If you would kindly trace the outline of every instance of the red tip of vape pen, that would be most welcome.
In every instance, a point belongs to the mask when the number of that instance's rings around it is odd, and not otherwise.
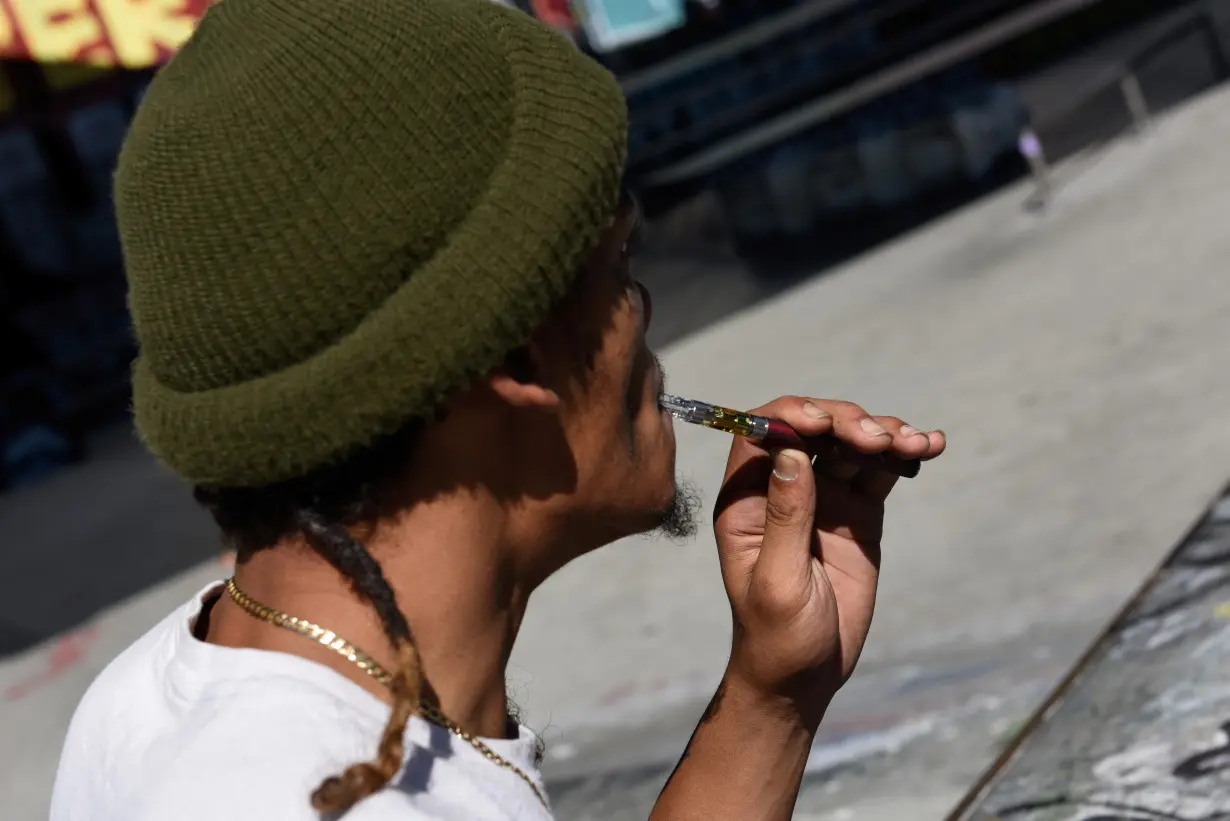
[[[768,433],[764,438],[761,444],[767,448],[790,448],[806,450],[806,444],[793,428],[785,423],[775,419],[770,419],[768,425]]]

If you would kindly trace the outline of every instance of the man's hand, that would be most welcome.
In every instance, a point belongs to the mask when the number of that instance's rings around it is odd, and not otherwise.
[[[754,693],[793,706],[804,723],[818,722],[828,702],[853,671],[870,627],[877,586],[885,501],[898,477],[872,468],[833,448],[829,433],[855,453],[889,452],[905,459],[931,459],[943,452],[946,444],[944,433],[917,431],[895,417],[871,416],[856,404],[785,396],[752,412],[786,421],[808,444],[809,453],[787,450],[772,454],[745,439],[736,439],[730,451],[723,487],[715,511],[715,530],[724,580],[734,616],[734,635],[728,680]]]
[[[915,431],[895,417],[873,417],[851,403],[786,397],[753,411],[785,421],[801,435],[809,452],[770,453],[743,438],[734,442],[714,516],[723,577],[734,616],[732,656],[722,682],[652,813],[651,821],[787,821],[792,815],[812,741],[828,702],[852,672],[869,630],[877,586],[884,503],[898,477],[870,466],[856,455],[889,452],[906,459],[932,459],[946,447],[943,433]]]

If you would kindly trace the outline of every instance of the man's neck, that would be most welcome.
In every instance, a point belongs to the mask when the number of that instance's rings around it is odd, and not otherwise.
[[[446,716],[470,732],[487,737],[502,737],[507,731],[505,672],[530,591],[519,579],[504,540],[511,528],[504,508],[475,497],[448,497],[422,503],[379,527],[364,543],[380,565],[408,621],[428,686],[424,692]],[[321,625],[347,639],[392,671],[396,655],[371,605],[356,595],[341,574],[299,540],[259,552],[236,570],[236,582],[245,593],[262,604]],[[212,614],[208,641],[228,646],[251,647],[293,653],[326,665],[387,701],[389,692],[347,659],[303,637],[253,619],[225,598]]]

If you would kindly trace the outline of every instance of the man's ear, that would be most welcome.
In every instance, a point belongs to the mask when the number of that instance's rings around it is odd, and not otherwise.
[[[553,412],[560,405],[560,398],[556,391],[547,386],[543,378],[544,370],[539,363],[531,346],[525,346],[513,350],[506,357],[504,363],[489,374],[488,383],[492,391],[501,399],[513,407],[534,408]]]

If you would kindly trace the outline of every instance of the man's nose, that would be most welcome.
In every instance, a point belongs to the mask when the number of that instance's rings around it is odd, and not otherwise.
[[[651,295],[648,289],[643,282],[637,280],[636,285],[639,290],[642,303],[642,310],[644,326],[645,330],[647,331],[651,323],[653,311]]]

